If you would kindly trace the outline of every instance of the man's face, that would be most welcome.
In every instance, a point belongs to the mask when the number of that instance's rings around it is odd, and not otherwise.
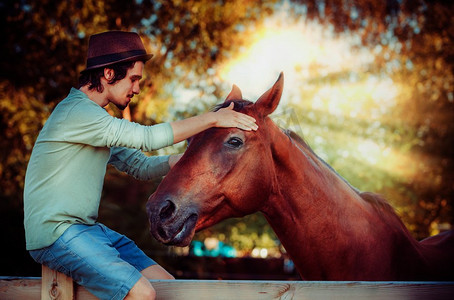
[[[121,80],[118,81],[111,85],[109,83],[107,86],[108,98],[109,102],[115,104],[118,108],[122,110],[126,108],[129,103],[134,95],[139,94],[140,90],[139,81],[141,80],[143,71],[144,63],[140,61],[137,61],[132,68],[128,69],[126,76]]]

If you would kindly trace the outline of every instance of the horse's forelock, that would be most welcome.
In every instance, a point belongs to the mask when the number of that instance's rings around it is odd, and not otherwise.
[[[247,100],[239,99],[240,100],[235,100],[227,101],[221,104],[216,105],[213,109],[213,111],[218,111],[219,109],[228,107],[232,101],[234,104],[234,108],[232,108],[236,111],[240,111],[245,107],[253,104],[252,102]]]

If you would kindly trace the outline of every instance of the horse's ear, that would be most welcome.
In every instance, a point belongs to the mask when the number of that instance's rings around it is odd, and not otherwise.
[[[234,83],[232,89],[232,90],[229,94],[225,100],[225,102],[233,100],[241,100],[242,98],[242,93],[240,89]]]
[[[277,107],[279,103],[283,90],[284,83],[284,79],[283,72],[281,72],[278,79],[272,87],[267,91],[256,101],[255,105],[260,115],[266,116],[272,113]]]

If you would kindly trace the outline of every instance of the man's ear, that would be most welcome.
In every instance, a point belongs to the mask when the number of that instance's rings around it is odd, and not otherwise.
[[[109,82],[113,80],[115,73],[113,69],[108,68],[104,68],[104,75],[105,79]]]

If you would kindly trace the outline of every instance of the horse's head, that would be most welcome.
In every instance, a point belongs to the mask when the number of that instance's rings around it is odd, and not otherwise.
[[[148,200],[147,209],[150,222],[152,235],[161,242],[166,244],[184,246],[189,244],[196,230],[200,230],[215,224],[224,219],[231,217],[239,217],[258,211],[265,205],[270,194],[275,187],[275,179],[272,163],[272,154],[270,148],[271,133],[270,127],[277,129],[267,116],[275,110],[280,100],[283,88],[283,77],[282,72],[275,84],[254,103],[242,99],[241,91],[235,85],[222,106],[226,108],[233,100],[235,104],[234,109],[254,117],[259,127],[257,131],[245,131],[235,128],[212,128],[198,134],[190,139],[189,145],[183,156],[164,179],[156,191]]]

